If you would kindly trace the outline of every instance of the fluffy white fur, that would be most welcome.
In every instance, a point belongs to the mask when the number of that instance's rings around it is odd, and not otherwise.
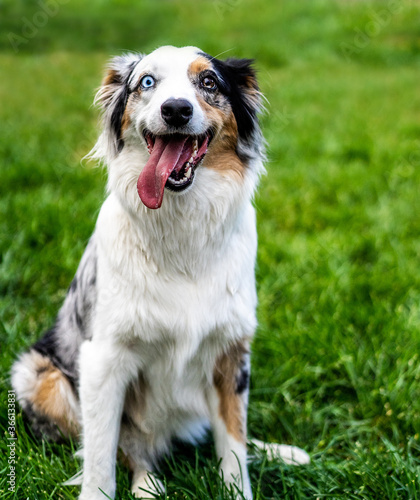
[[[170,436],[175,435],[193,440],[201,438],[207,421],[211,420],[215,429],[216,445],[222,456],[222,470],[227,481],[243,479],[243,490],[247,499],[252,497],[247,471],[245,447],[229,436],[218,414],[218,397],[211,388],[214,366],[217,358],[230,343],[252,336],[256,326],[256,298],[254,274],[257,241],[254,209],[251,200],[263,164],[257,156],[241,182],[204,167],[198,167],[193,187],[182,194],[166,192],[161,209],[152,211],[143,206],[136,191],[136,181],[148,156],[145,145],[136,132],[145,126],[154,133],[164,132],[159,106],[169,97],[185,98],[194,104],[194,120],[189,125],[188,133],[201,134],[211,125],[199,105],[187,73],[188,66],[197,57],[198,49],[161,48],[139,62],[131,79],[142,73],[158,71],[162,82],[150,100],[137,108],[132,131],[124,137],[126,146],[108,165],[110,194],[100,212],[95,231],[97,245],[98,295],[92,329],[92,340],[83,344],[80,357],[80,393],[83,419],[84,469],[81,500],[103,499],[98,487],[112,497],[115,493],[115,464],[120,422],[126,386],[142,371],[152,384],[144,415],[142,431],[148,433],[147,422],[153,429],[155,452],[166,451]],[[97,146],[96,157],[108,157],[109,139],[104,135]],[[146,470],[136,470],[134,485],[143,484]]]
[[[207,156],[196,170],[193,185],[183,192],[174,193],[166,189],[161,208],[152,211],[142,204],[136,189],[137,180],[149,156],[142,133],[145,127],[154,134],[163,134],[168,130],[161,117],[161,104],[169,98],[185,98],[193,105],[194,115],[182,133],[198,135],[213,127],[217,141],[218,126],[201,105],[188,73],[191,63],[201,54],[200,49],[164,47],[147,56],[129,55],[115,59],[111,66],[132,91],[142,74],[152,73],[158,81],[154,92],[144,92],[130,111],[130,124],[123,132],[124,147],[118,148],[109,125],[113,111],[123,90],[118,84],[105,86],[98,95],[98,101],[105,103],[104,129],[92,156],[107,163],[109,196],[102,206],[88,252],[82,261],[78,282],[87,282],[85,295],[97,294],[89,301],[87,330],[74,345],[80,374],[79,391],[83,437],[83,464],[82,487],[79,500],[104,500],[103,492],[111,498],[115,495],[115,468],[118,445],[129,456],[134,470],[132,491],[138,497],[149,498],[140,488],[161,488],[148,477],[159,456],[168,451],[171,438],[175,436],[195,442],[202,437],[209,423],[213,429],[217,452],[221,459],[221,471],[227,483],[234,483],[247,499],[253,498],[247,468],[247,447],[229,432],[219,410],[220,398],[213,383],[216,360],[237,342],[250,340],[256,327],[256,293],[254,272],[257,244],[255,213],[252,200],[259,176],[263,170],[263,155],[259,130],[246,141],[239,136],[237,148],[247,164],[240,177],[225,170],[206,167]],[[128,411],[125,396],[131,386],[141,411],[134,408],[129,415],[134,425],[129,428],[121,424],[123,411]],[[76,286],[62,307],[61,321],[79,311]],[[136,381],[140,372],[147,383],[145,393],[136,392]],[[244,426],[246,422],[247,389],[242,396]],[[284,456],[295,455],[290,448],[279,450]],[[20,360],[14,369],[15,379],[20,377]],[[301,455],[296,461],[305,461],[308,457]],[[59,345],[67,345],[62,338]]]

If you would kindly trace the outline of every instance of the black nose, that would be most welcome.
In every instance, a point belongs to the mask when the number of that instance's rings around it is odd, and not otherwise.
[[[161,107],[161,113],[162,117],[167,124],[172,126],[179,127],[187,124],[190,120],[193,114],[193,106],[188,100],[184,99],[180,99],[170,98],[163,103]]]

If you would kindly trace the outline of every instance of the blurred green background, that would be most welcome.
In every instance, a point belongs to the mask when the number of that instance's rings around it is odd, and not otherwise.
[[[98,112],[91,105],[108,57],[128,50],[147,52],[163,44],[194,45],[213,55],[255,58],[262,90],[267,98],[267,112],[260,118],[268,146],[267,176],[263,177],[256,201],[259,233],[258,265],[259,327],[253,347],[249,434],[260,439],[297,444],[312,454],[311,466],[292,467],[258,458],[249,464],[256,498],[416,499],[420,497],[420,366],[420,192],[420,5],[418,1],[272,0],[139,0],[44,1],[0,0],[0,322],[1,361],[0,386],[1,463],[0,498],[75,498],[78,489],[60,485],[79,469],[71,452],[77,444],[51,445],[34,440],[18,413],[17,488],[8,493],[7,405],[8,371],[15,356],[51,325],[82,254],[105,194],[105,172],[80,159],[93,147],[98,130]],[[199,451],[184,449],[162,466],[163,479],[167,482],[168,498],[231,498],[216,475],[214,451],[203,446]],[[119,498],[130,498],[128,470],[118,466]]]

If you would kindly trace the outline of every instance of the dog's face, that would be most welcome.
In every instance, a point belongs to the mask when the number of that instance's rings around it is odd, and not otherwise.
[[[233,59],[222,61],[213,58],[194,47],[162,47],[145,56],[134,54],[113,58],[98,97],[104,109],[104,136],[107,161],[123,154],[125,149],[135,149],[147,151],[147,160],[143,164],[137,180],[137,193],[145,206],[155,209],[161,206],[165,189],[176,193],[185,191],[193,185],[197,169],[201,167],[232,172],[241,175],[247,167],[247,159],[260,151],[260,137],[257,116],[260,104],[260,94],[251,61]]]

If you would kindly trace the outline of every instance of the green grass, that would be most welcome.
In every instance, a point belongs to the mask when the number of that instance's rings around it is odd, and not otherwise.
[[[8,493],[7,398],[9,369],[18,352],[34,342],[53,321],[94,225],[104,195],[105,173],[80,161],[94,143],[97,131],[97,112],[90,106],[107,57],[128,49],[146,52],[162,44],[196,45],[213,54],[256,58],[262,88],[269,101],[262,123],[269,147],[269,163],[256,200],[259,234],[258,266],[259,326],[253,347],[249,435],[262,439],[299,445],[311,452],[312,465],[296,468],[258,458],[249,465],[256,498],[420,499],[420,193],[420,96],[418,89],[420,62],[419,3],[374,1],[292,0],[275,1],[239,0],[166,0],[66,2],[34,33],[27,25],[41,19],[38,2],[6,0],[0,3],[0,332],[1,351],[0,400],[0,497],[7,499],[73,499],[79,490],[60,484],[79,469],[73,453],[78,444],[53,445],[33,439],[17,409],[17,488]],[[162,473],[170,499],[230,499],[220,483],[213,449],[204,446],[197,451],[185,447],[163,464]],[[121,464],[118,468],[118,498],[129,498],[129,473]],[[15,51],[10,42],[10,33],[26,38]]]

